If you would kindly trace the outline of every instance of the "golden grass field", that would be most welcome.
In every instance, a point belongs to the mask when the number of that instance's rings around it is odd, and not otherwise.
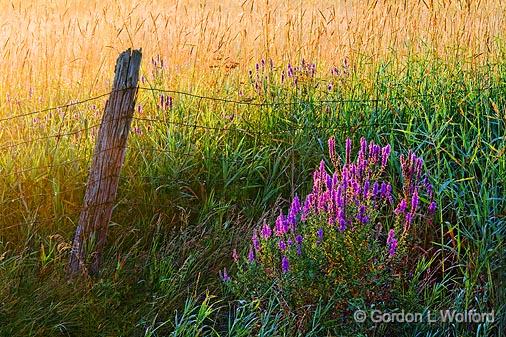
[[[0,74],[0,82],[3,102],[7,93],[20,95],[31,88],[44,96],[56,96],[58,90],[65,89],[75,93],[94,93],[108,89],[114,61],[119,52],[129,47],[143,48],[145,69],[151,57],[161,56],[175,77],[182,78],[173,84],[191,88],[201,82],[203,74],[216,74],[209,77],[215,80],[236,67],[243,70],[263,58],[287,62],[305,58],[323,63],[340,65],[346,57],[353,65],[357,58],[365,58],[368,63],[374,63],[390,54],[398,59],[421,52],[451,59],[460,58],[470,63],[481,63],[498,58],[497,37],[506,30],[505,7],[501,1],[299,1],[160,1],[36,0],[4,0],[1,5],[0,20],[0,42],[3,68]]]
[[[506,330],[505,251],[506,240],[506,0],[0,0],[0,336],[500,336]],[[342,283],[342,299],[320,306],[323,302],[301,301],[293,308],[283,288],[328,295],[327,268],[301,269],[303,277],[286,278],[288,288],[270,282],[271,271],[282,270],[277,263],[266,270],[265,284],[255,277],[241,277],[240,272],[256,265],[249,260],[254,236],[264,220],[273,223],[280,212],[285,212],[296,194],[303,201],[318,163],[336,164],[326,154],[332,139],[336,154],[345,155],[346,140],[350,138],[357,149],[361,137],[391,149],[393,160],[380,169],[395,192],[402,190],[405,180],[401,156],[414,151],[427,171],[437,208],[421,216],[416,232],[406,234],[405,259],[392,266],[355,270],[350,277],[335,274]],[[142,48],[141,79],[99,276],[79,275],[74,283],[67,272],[71,243],[83,208],[83,201],[101,119],[113,80],[116,57],[127,48]],[[497,312],[497,323],[474,325],[350,324],[352,310],[377,307],[397,310],[405,307],[423,311],[453,308]],[[332,255],[315,251],[307,256],[349,261],[353,270],[357,259],[377,261],[365,244],[350,255],[347,240],[332,240]],[[374,241],[389,241],[395,210],[371,208],[370,230],[363,233]],[[320,277],[324,281],[296,287],[306,274]],[[245,281],[257,282],[268,291],[251,292]],[[421,194],[420,203],[426,206],[433,200]],[[318,249],[320,241],[303,247]],[[335,311],[344,318],[338,322],[333,317]],[[226,267],[233,281],[224,277]]]

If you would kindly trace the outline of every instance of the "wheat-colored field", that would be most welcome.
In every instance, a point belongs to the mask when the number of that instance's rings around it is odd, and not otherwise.
[[[186,87],[198,84],[204,74],[218,74],[207,78],[215,80],[235,67],[243,70],[263,58],[271,58],[277,61],[294,62],[304,58],[322,63],[340,65],[346,58],[353,64],[358,57],[372,64],[388,55],[398,59],[421,52],[452,59],[459,58],[468,63],[481,63],[498,57],[499,38],[506,29],[505,17],[506,7],[502,1],[282,1],[277,0],[213,1],[160,1],[117,0],[111,1],[85,0],[37,0],[31,1],[5,0],[1,2],[0,23],[0,42],[3,68],[0,77],[3,94],[19,95],[34,89],[44,95],[54,96],[58,90],[69,89],[71,93],[91,93],[108,89],[113,64],[118,53],[128,47],[142,47],[145,55],[144,69],[148,68],[149,58],[160,55],[177,81]]]
[[[506,150],[506,3],[502,0],[377,0],[261,0],[187,1],[155,0],[0,0],[0,336],[275,336],[356,335],[495,336],[506,330],[504,285]],[[286,285],[296,294],[298,281],[307,279],[311,298],[331,293],[324,288],[342,281],[335,302],[301,302],[290,310],[290,296],[275,282],[256,294],[244,282],[260,280],[241,278],[240,270],[258,266],[250,260],[251,245],[264,220],[272,224],[281,212],[287,212],[293,197],[309,195],[314,168],[336,165],[335,154],[348,161],[348,138],[356,149],[363,138],[391,149],[393,159],[376,176],[392,182],[393,195],[404,188],[406,163],[401,159],[413,150],[428,174],[423,181],[432,201],[422,194],[420,204],[432,207],[412,236],[404,228],[407,260],[397,260],[406,270],[405,275],[385,265],[357,270],[353,261],[379,261],[367,244],[352,251],[337,231],[325,231],[325,240],[337,240],[331,254],[307,254],[320,260],[335,259],[329,268],[315,268],[311,259],[301,274],[286,274]],[[142,48],[141,81],[103,256],[101,274],[90,277],[85,273],[72,283],[66,270],[72,239],[78,223],[104,105],[111,89],[116,57],[127,48]],[[490,324],[350,324],[352,309],[384,308],[397,312],[408,308],[428,312],[451,308],[462,311],[497,312],[497,322]],[[393,199],[390,206],[371,207],[370,231],[357,231],[376,241],[393,239],[387,227],[403,203]],[[327,247],[326,241],[310,241],[322,232],[315,228],[304,235],[303,247]],[[359,211],[361,226],[368,222],[358,201],[343,213],[354,224],[353,212]],[[341,276],[340,261],[345,259],[354,270],[351,277]],[[369,178],[362,189],[357,183],[349,195],[368,194]],[[288,270],[285,259],[264,270]],[[414,198],[404,197],[413,215],[418,206]],[[226,288],[226,267],[237,289]]]

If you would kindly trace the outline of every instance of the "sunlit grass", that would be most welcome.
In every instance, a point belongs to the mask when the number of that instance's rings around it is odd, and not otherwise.
[[[162,336],[176,330],[182,336],[228,331],[230,335],[291,335],[298,325],[273,295],[265,308],[255,301],[238,302],[222,290],[217,271],[231,263],[231,248],[245,249],[251,228],[273,214],[295,194],[309,188],[310,175],[324,154],[327,138],[334,135],[341,145],[344,139],[365,137],[392,146],[396,154],[412,149],[423,158],[434,180],[439,207],[432,227],[425,228],[418,267],[413,266],[413,279],[406,280],[402,306],[415,310],[455,308],[459,310],[496,311],[497,326],[468,329],[464,326],[416,326],[406,330],[408,334],[447,335],[452,332],[480,336],[504,330],[504,259],[506,163],[505,159],[506,75],[503,40],[505,6],[493,1],[470,4],[420,2],[404,8],[404,4],[351,2],[336,5],[331,2],[268,2],[220,3],[182,4],[83,1],[67,4],[63,1],[13,2],[2,7],[0,37],[5,68],[0,74],[0,120],[108,92],[117,53],[130,46],[143,47],[142,87],[139,96],[109,236],[103,273],[99,279],[68,283],[64,273],[70,241],[78,218],[97,130],[106,97],[68,107],[0,121],[0,331],[7,335],[133,335]],[[280,80],[288,65],[299,66],[302,59],[317,64],[316,76],[301,79],[296,87],[291,79]],[[173,93],[158,92],[149,88],[175,90],[263,105],[227,103]],[[326,304],[317,307],[306,334],[320,336]],[[265,60],[267,71],[256,80],[255,64]],[[160,95],[173,98],[172,108],[159,106]],[[379,326],[378,334],[387,333],[392,326]],[[334,65],[340,69],[339,77],[330,73]],[[344,60],[350,65],[345,73]]]

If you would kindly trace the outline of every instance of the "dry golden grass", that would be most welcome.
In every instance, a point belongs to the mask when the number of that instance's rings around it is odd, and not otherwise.
[[[3,68],[0,74],[0,84],[7,87],[1,92],[13,93],[35,88],[47,93],[60,88],[84,94],[108,90],[112,66],[119,51],[129,47],[142,47],[145,55],[144,64],[145,69],[151,57],[161,55],[173,73],[180,74],[185,87],[195,84],[210,67],[226,70],[231,68],[244,69],[264,56],[279,61],[298,60],[303,57],[327,64],[340,64],[345,57],[352,62],[358,57],[370,58],[371,64],[389,54],[399,59],[410,53],[422,51],[444,57],[461,57],[470,62],[482,62],[498,56],[498,39],[506,30],[504,2],[498,1],[331,1],[327,0],[313,1],[248,0],[244,1],[204,1],[68,0],[6,0],[1,2],[0,21],[0,40]]]

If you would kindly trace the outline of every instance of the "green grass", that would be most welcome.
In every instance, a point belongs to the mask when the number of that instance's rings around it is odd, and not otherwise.
[[[227,335],[232,336],[279,336],[296,334],[297,324],[272,294],[267,306],[260,302],[234,298],[222,288],[217,271],[232,264],[230,253],[234,247],[244,253],[251,228],[284,207],[295,192],[304,193],[308,187],[311,173],[326,152],[326,138],[335,135],[339,152],[344,153],[344,139],[349,136],[356,142],[363,136],[383,144],[390,143],[397,154],[412,149],[422,156],[433,178],[439,207],[433,226],[425,229],[419,263],[411,280],[405,280],[404,307],[418,311],[445,309],[495,311],[496,321],[494,325],[408,325],[402,326],[380,325],[367,330],[353,324],[341,334],[382,335],[392,333],[423,336],[487,336],[506,331],[505,304],[506,161],[504,154],[506,142],[506,64],[501,63],[478,68],[434,59],[412,59],[403,64],[388,63],[378,66],[374,74],[362,73],[358,64],[350,76],[336,81],[334,91],[327,93],[325,80],[315,89],[316,81],[302,84],[298,91],[271,78],[264,83],[265,91],[260,97],[248,86],[246,73],[236,75],[247,83],[239,86],[237,77],[225,81],[220,96],[272,103],[268,106],[236,105],[174,94],[174,108],[166,112],[156,108],[158,92],[141,90],[138,102],[145,112],[135,116],[158,121],[135,120],[133,127],[142,129],[142,134],[132,133],[109,234],[102,275],[95,279],[80,278],[69,283],[64,270],[84,191],[93,145],[92,131],[1,149],[0,161],[0,336],[167,336]],[[90,102],[61,112],[36,115],[10,122],[0,132],[4,145],[86,128],[99,122]],[[324,302],[315,311],[305,335],[324,336],[329,322],[319,322],[320,313],[329,309]],[[163,89],[168,79],[158,77],[150,84]],[[323,100],[348,99],[342,103],[318,103]],[[321,66],[319,74],[326,79],[328,71]],[[194,92],[205,94],[205,88],[196,88]],[[244,90],[244,97],[237,97],[237,90]],[[395,164],[388,169],[401,171]],[[374,102],[356,101],[377,98]],[[104,102],[97,102],[99,112]]]

